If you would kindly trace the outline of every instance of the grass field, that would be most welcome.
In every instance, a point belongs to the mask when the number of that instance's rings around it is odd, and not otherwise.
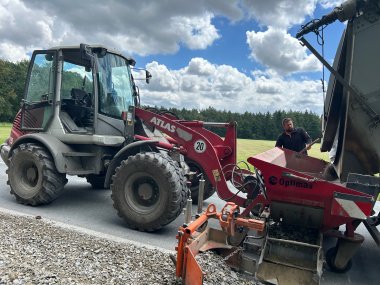
[[[0,123],[0,144],[4,142],[9,136],[11,128],[11,124],[9,123]]]
[[[263,152],[268,150],[274,147],[275,145],[275,141],[257,140],[242,139],[238,139],[238,149],[237,160],[240,161],[246,161],[247,158]],[[322,153],[319,151],[320,147],[320,144],[314,144],[311,149],[311,150],[308,151],[309,155],[316,158],[322,159],[327,161],[328,159],[328,153]]]
[[[246,161],[247,158],[255,155],[270,149],[274,147],[275,143],[274,141],[256,140],[242,139],[238,139],[238,152],[237,156],[239,161]],[[10,123],[0,123],[0,143],[3,143],[8,137],[10,133],[11,125]],[[328,159],[328,153],[321,153],[319,150],[319,144],[315,144],[309,152],[309,155],[318,158],[326,160]]]

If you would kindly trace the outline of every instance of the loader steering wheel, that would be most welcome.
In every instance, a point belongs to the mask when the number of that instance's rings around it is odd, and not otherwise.
[[[263,195],[267,201],[268,197],[266,191],[266,189],[262,174],[261,175],[261,171],[256,168],[255,169],[255,173],[257,180],[259,183],[259,185]]]

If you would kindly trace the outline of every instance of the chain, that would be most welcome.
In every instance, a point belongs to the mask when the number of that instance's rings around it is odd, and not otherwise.
[[[238,248],[231,253],[222,259],[225,261],[226,261],[234,255],[240,251],[244,250],[243,249],[242,247],[236,247]]]

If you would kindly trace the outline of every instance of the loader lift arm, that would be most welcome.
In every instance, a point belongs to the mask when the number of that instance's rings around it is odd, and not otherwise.
[[[232,168],[236,165],[236,123],[208,123],[200,121],[194,121],[178,120],[171,117],[155,113],[137,107],[135,111],[136,116],[143,121],[145,125],[156,128],[170,137],[169,140],[172,144],[162,143],[160,142],[156,145],[166,149],[173,149],[172,145],[177,145],[177,149],[188,158],[196,162],[201,165],[211,184],[215,187],[220,198],[226,201],[231,201],[241,207],[246,207],[246,199],[236,195],[228,188],[227,181],[231,179]],[[222,127],[226,128],[226,134],[224,140],[214,133],[204,128],[205,126]],[[139,139],[147,139],[140,136]]]

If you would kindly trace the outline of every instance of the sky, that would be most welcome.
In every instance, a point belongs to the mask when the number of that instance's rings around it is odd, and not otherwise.
[[[60,45],[101,44],[117,50],[137,61],[136,67],[149,69],[153,77],[150,83],[138,82],[142,104],[167,107],[205,109],[209,107],[234,112],[273,112],[277,110],[311,111],[320,115],[323,109],[322,66],[314,56],[301,46],[295,35],[302,25],[313,19],[320,18],[342,2],[341,0],[159,0],[114,0],[110,1],[82,0],[0,0],[0,58],[14,62],[30,58],[32,51]],[[345,27],[343,23],[337,22],[324,29],[324,55],[328,62],[332,63],[341,34]],[[316,43],[316,34],[310,34],[306,37],[320,53],[322,47]]]

